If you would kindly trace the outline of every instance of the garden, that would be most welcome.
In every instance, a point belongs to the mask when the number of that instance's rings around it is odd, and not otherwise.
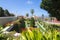
[[[53,25],[53,24],[49,24],[42,21],[40,20],[35,21],[35,19],[33,17],[29,19],[25,19],[22,17],[21,19],[18,19],[16,21],[12,22],[14,27],[10,31],[9,33],[3,33],[3,31],[1,31],[2,30],[5,28],[2,25],[0,26],[0,40],[60,40],[60,29],[59,28],[60,26],[59,25],[55,25],[55,24]],[[11,26],[11,23],[10,24],[6,24],[6,26]],[[29,27],[26,27],[29,24],[31,25]],[[16,32],[17,34],[15,34]],[[19,34],[19,35],[18,35]]]
[[[37,0],[39,1],[35,0],[23,0],[25,1],[17,0],[18,1],[15,0],[11,1],[13,0],[5,1],[7,0],[3,1],[0,0],[0,7],[1,5],[0,10],[0,18],[5,18],[6,19],[7,17],[8,20],[9,21],[11,22],[8,22],[3,25],[0,25],[0,40],[60,40],[60,4],[60,0]],[[11,21],[9,20],[12,20],[14,17],[16,18],[15,20],[14,18],[14,21]],[[8,18],[12,17],[13,17],[12,19],[10,19],[9,19]],[[59,23],[59,24],[55,24],[55,22],[58,23]],[[30,13],[33,14],[29,16]],[[25,16],[24,13],[25,13],[27,14]],[[5,23],[7,20],[5,20],[4,19]],[[2,22],[0,20],[0,22],[1,24]],[[15,13],[16,15],[17,16],[14,15]],[[24,16],[21,16],[22,14]],[[31,13],[30,10],[30,9],[31,9]],[[12,12],[14,13],[9,13]],[[40,13],[42,14],[37,14]],[[44,17],[47,16],[49,17]],[[32,9],[30,8],[32,8],[34,9]],[[29,12],[27,13],[25,12]],[[35,11],[35,15],[34,13]],[[20,16],[18,16],[19,14]],[[43,9],[45,10],[42,10]],[[2,20],[3,21],[3,19]]]

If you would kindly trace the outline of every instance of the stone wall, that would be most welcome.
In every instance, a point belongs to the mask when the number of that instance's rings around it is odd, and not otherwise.
[[[0,25],[2,25],[8,22],[14,21],[18,18],[16,17],[0,17]]]

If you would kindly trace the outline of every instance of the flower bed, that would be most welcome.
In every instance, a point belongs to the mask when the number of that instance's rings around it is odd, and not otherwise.
[[[14,32],[10,33],[11,34],[7,34],[3,35],[5,34],[0,34],[0,38],[1,40],[5,39],[3,40],[60,40],[60,32],[59,32],[56,30],[55,30],[51,32],[52,31],[46,32],[44,32],[44,34],[40,32],[40,29],[36,28],[35,28],[32,30],[29,29],[29,28],[26,30],[19,34],[21,35],[17,37],[13,36]],[[3,38],[4,39],[2,39],[2,38]]]

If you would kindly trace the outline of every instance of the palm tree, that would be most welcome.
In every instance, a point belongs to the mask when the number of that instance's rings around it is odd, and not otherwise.
[[[34,9],[31,9],[31,11],[32,17],[34,13]]]
[[[42,20],[44,20],[44,14],[42,14]]]
[[[29,17],[29,15],[30,14],[26,13],[26,17]]]

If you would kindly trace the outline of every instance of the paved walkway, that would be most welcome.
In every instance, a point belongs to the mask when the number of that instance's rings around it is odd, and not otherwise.
[[[45,22],[51,24],[60,24],[60,22],[54,22],[44,21]]]

